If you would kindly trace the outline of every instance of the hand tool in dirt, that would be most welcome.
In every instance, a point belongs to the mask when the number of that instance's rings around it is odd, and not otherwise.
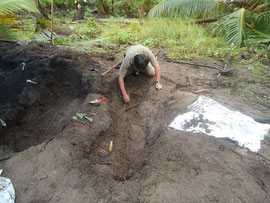
[[[202,89],[198,90],[192,92],[195,94],[203,92],[210,92],[212,90],[208,89]]]
[[[122,60],[117,63],[112,67],[108,69],[108,70],[101,74],[102,77],[109,72],[115,68],[122,63]]]
[[[96,99],[89,102],[91,104],[95,104],[103,101],[107,101],[107,99],[105,98],[101,99]]]
[[[187,62],[176,61],[170,60],[168,60],[166,61],[175,63],[184,64],[198,66],[205,67],[219,70],[219,74],[225,74],[229,73],[237,68],[234,67],[225,69],[223,69],[213,66],[206,65],[200,64],[191,63]],[[224,67],[225,67],[228,65],[226,64]]]
[[[6,127],[6,123],[1,119],[0,120],[0,124],[4,127]]]
[[[94,120],[86,115],[88,114],[76,113],[76,116],[79,118],[83,119],[84,118],[90,122],[91,122]]]
[[[0,39],[0,42],[4,42],[17,44],[21,46],[25,46],[26,44],[26,42],[22,41],[13,41]]]
[[[66,126],[67,125],[62,125],[59,130],[61,133],[63,131]]]
[[[92,68],[91,71],[99,72],[96,68]]]
[[[27,79],[26,82],[29,83],[36,84],[37,86],[37,83],[29,79]]]
[[[21,63],[22,69],[23,72],[25,68],[25,66],[26,64],[23,62]]]

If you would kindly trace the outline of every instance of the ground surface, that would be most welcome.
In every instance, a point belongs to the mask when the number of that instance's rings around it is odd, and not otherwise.
[[[4,169],[3,176],[11,179],[16,191],[16,202],[170,202],[270,202],[270,160],[269,142],[265,140],[258,154],[240,148],[234,143],[200,134],[187,133],[168,128],[168,124],[179,114],[187,111],[187,106],[197,99],[198,95],[192,93],[193,89],[212,88],[212,93],[203,93],[233,110],[237,110],[258,120],[267,122],[270,117],[269,109],[254,103],[235,91],[235,85],[240,83],[259,84],[260,81],[252,79],[245,70],[238,69],[230,75],[219,77],[216,70],[168,62],[163,57],[157,56],[162,68],[162,91],[156,91],[154,87],[155,79],[144,76],[131,76],[126,79],[126,87],[131,96],[131,104],[124,105],[117,84],[117,70],[113,70],[102,78],[99,74],[115,64],[112,56],[100,56],[89,54],[81,54],[43,44],[31,44],[24,46],[6,43],[0,43],[0,117],[7,122],[7,127],[0,127],[1,156],[0,167]],[[94,118],[92,123],[74,121],[70,120],[77,112],[86,113]],[[108,102],[103,102],[98,105],[89,105],[90,100],[107,97]],[[108,149],[110,140],[114,143],[112,153]],[[207,62],[222,67],[222,62]],[[91,68],[99,69],[100,73],[92,72]],[[26,78],[38,84],[26,83]],[[191,85],[187,85],[187,75],[191,81]],[[22,61],[26,64],[22,72]]]

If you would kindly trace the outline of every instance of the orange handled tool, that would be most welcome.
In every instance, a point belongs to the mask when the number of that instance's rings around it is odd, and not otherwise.
[[[202,89],[198,90],[192,92],[195,94],[203,92],[210,92],[212,90],[208,89]]]
[[[88,102],[92,104],[98,103],[102,101],[107,101],[107,99],[105,98],[101,99],[96,99],[92,101]]]

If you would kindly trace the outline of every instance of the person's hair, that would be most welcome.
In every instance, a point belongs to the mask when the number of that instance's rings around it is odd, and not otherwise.
[[[147,58],[146,56],[142,54],[139,54],[135,56],[134,59],[134,64],[135,68],[137,68],[139,70],[145,70],[145,69],[147,66],[149,62],[148,56]]]

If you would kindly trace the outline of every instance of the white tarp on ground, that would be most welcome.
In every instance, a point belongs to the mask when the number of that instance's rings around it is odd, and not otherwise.
[[[241,147],[245,147],[249,149],[254,152],[258,152],[261,146],[261,142],[270,129],[270,125],[266,124],[262,124],[255,121],[251,118],[236,111],[232,111],[223,106],[212,99],[204,96],[200,96],[195,102],[188,107],[189,112],[177,116],[169,126],[178,130],[189,131],[196,133],[201,132],[215,137],[222,138],[226,138],[226,137],[238,142]]]
[[[3,203],[14,203],[15,197],[15,192],[12,184],[10,180],[10,179],[2,177],[0,177],[0,202]],[[1,169],[0,172],[0,176],[2,172],[2,170]]]

